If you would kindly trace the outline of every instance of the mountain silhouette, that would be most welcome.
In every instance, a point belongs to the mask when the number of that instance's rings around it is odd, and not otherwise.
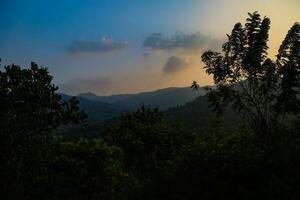
[[[205,94],[205,90],[202,88],[196,91],[188,87],[179,88],[175,87],[169,87],[171,88],[166,88],[148,92],[144,92],[132,94],[121,94],[106,96],[99,96],[95,94],[90,92],[84,93],[79,94],[78,96],[86,99],[101,102],[107,103],[120,106],[120,107],[130,109],[134,109],[143,104],[159,108],[160,110],[164,110],[184,104],[193,100],[196,98]]]

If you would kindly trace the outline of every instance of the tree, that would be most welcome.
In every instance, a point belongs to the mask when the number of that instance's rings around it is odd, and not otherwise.
[[[126,173],[122,169],[122,163],[120,162],[121,152],[119,148],[112,146],[108,146],[100,139],[90,139],[82,138],[72,141],[65,140],[61,137],[55,137],[53,142],[55,147],[54,156],[55,158],[51,167],[51,171],[52,181],[49,186],[53,192],[47,197],[53,199],[121,199],[122,193],[125,193],[126,186],[123,183],[126,177]]]
[[[182,130],[166,125],[163,121],[161,114],[157,108],[153,108],[142,106],[133,112],[122,115],[118,124],[109,127],[106,131],[106,140],[110,143],[121,148],[124,154],[125,167],[131,172],[136,175],[148,178],[153,178],[154,174],[166,166],[169,161],[175,156],[180,147],[192,139],[193,135]]]
[[[289,31],[287,35],[279,49],[277,57],[278,73],[281,79],[280,87],[279,104],[279,111],[285,113],[289,113],[300,114],[300,102],[299,98],[300,86],[300,23],[295,23],[293,27]]]
[[[266,17],[262,18],[258,12],[250,13],[244,26],[240,23],[237,23],[232,30],[231,34],[227,35],[228,41],[222,45],[222,53],[207,51],[203,53],[202,60],[205,64],[206,74],[212,75],[217,88],[208,88],[207,98],[216,111],[221,113],[225,107],[230,107],[242,116],[256,134],[262,136],[267,135],[273,131],[275,124],[278,124],[280,117],[283,121],[287,114],[298,113],[300,102],[299,95],[300,61],[300,23],[295,23],[288,33],[279,50],[276,62],[267,57],[269,31],[270,27],[270,19]],[[194,81],[192,87],[197,89],[198,85]]]
[[[79,101],[73,98],[68,101],[61,101],[61,96],[57,92],[58,88],[52,82],[52,78],[46,68],[40,67],[35,63],[31,63],[30,69],[22,69],[16,65],[12,65],[4,67],[5,71],[0,73],[0,98],[1,106],[0,110],[1,114],[1,129],[6,131],[12,134],[19,135],[21,134],[29,136],[35,132],[42,132],[46,131],[48,132],[60,125],[69,122],[78,123],[87,116],[83,112],[79,112],[78,105]]]
[[[1,154],[0,158],[1,164],[1,189],[10,193],[19,194],[24,194],[30,186],[34,187],[42,178],[38,175],[47,170],[44,164],[49,154],[49,133],[60,125],[71,122],[78,123],[86,118],[86,114],[78,109],[78,105],[79,101],[74,97],[68,101],[62,101],[60,96],[57,92],[58,88],[52,82],[52,78],[46,68],[40,67],[32,62],[30,68],[21,70],[20,66],[14,65],[5,66],[4,71],[0,71],[0,147]]]

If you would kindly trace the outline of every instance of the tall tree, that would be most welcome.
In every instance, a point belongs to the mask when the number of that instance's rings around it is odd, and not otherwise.
[[[279,111],[286,113],[298,113],[299,115],[300,109],[300,101],[299,97],[300,87],[300,23],[295,23],[291,28],[286,36],[279,49],[277,57],[278,71],[279,75],[281,79],[280,86],[279,107]]]
[[[46,68],[40,67],[32,62],[30,68],[24,69],[14,64],[4,67],[4,71],[0,71],[0,152],[1,150],[0,161],[1,183],[0,188],[12,194],[14,193],[23,194],[31,186],[38,183],[41,178],[38,174],[47,168],[42,164],[46,161],[49,151],[49,133],[58,126],[70,122],[77,123],[85,119],[86,114],[78,109],[78,105],[79,101],[73,98],[68,101],[62,101],[60,96],[57,92],[58,88],[52,82],[52,78]]]
[[[206,73],[212,76],[217,87],[208,89],[207,97],[216,111],[222,112],[224,108],[229,106],[243,117],[257,135],[266,135],[274,130],[274,125],[278,122],[280,117],[284,118],[286,114],[299,109],[299,84],[300,70],[299,63],[300,55],[299,51],[300,31],[299,23],[296,23],[291,29],[280,47],[276,63],[267,57],[269,31],[270,27],[270,19],[266,17],[262,18],[258,12],[248,13],[248,17],[244,26],[240,23],[237,23],[232,30],[231,34],[227,35],[228,41],[222,45],[222,53],[210,51],[203,52],[202,59],[205,65]],[[194,82],[192,86],[194,89],[199,86]]]

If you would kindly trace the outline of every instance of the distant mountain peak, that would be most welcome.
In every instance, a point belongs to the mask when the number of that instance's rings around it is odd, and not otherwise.
[[[76,96],[98,96],[98,95],[92,92],[86,92],[82,93],[80,93]]]
[[[92,100],[97,101],[99,100],[99,96],[96,94],[92,92],[84,92],[86,93],[81,93],[76,96],[81,97]]]
[[[89,121],[98,121],[107,120],[118,116],[125,111],[131,110],[135,109],[142,104],[155,107],[159,107],[160,110],[164,110],[182,105],[183,105],[196,99],[197,97],[202,96],[206,93],[205,90],[200,88],[199,90],[195,91],[188,87],[167,87],[169,88],[164,88],[153,91],[149,91],[132,94],[118,94],[107,96],[99,96],[93,92],[89,92],[81,93],[77,96],[80,101],[79,107],[87,112],[89,117]],[[63,98],[69,98],[71,97],[62,93]]]

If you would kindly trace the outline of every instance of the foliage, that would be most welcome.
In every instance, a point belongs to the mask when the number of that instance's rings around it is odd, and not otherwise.
[[[300,76],[300,23],[295,23],[289,31],[286,37],[282,43],[279,49],[277,57],[278,71],[279,75],[281,79],[280,87],[279,102],[279,110],[285,113],[298,113],[299,115],[300,109],[300,102],[299,98],[300,86],[300,80],[299,82]]]
[[[171,159],[175,156],[177,151],[186,143],[193,138],[193,135],[182,130],[183,129],[178,129],[168,126],[163,123],[163,118],[157,108],[153,108],[142,106],[134,112],[125,114],[121,118],[119,123],[110,127],[106,131],[107,135],[106,137],[108,142],[121,148],[124,154],[124,160],[126,168],[130,170],[133,174],[147,178],[151,177],[155,173],[166,166]]]
[[[19,134],[29,135],[34,132],[50,131],[60,125],[67,122],[79,123],[85,116],[83,112],[78,112],[77,104],[79,103],[75,98],[62,102],[60,101],[61,97],[56,93],[58,89],[52,82],[52,78],[46,68],[40,67],[36,63],[31,63],[31,67],[28,69],[22,69],[16,65],[4,66],[5,71],[0,73],[0,77],[1,109],[0,108],[1,116],[1,129],[7,132],[12,132]]]
[[[215,89],[210,88],[207,97],[216,111],[222,112],[223,108],[229,105],[247,121],[252,129],[259,135],[263,135],[271,133],[275,127],[273,126],[279,123],[279,119],[283,120],[287,114],[294,114],[298,113],[300,103],[299,94],[300,64],[299,60],[300,56],[300,23],[295,23],[290,30],[282,44],[279,50],[276,62],[266,57],[268,48],[267,43],[269,35],[270,23],[270,19],[266,17],[262,18],[258,12],[250,13],[244,26],[240,23],[236,24],[228,38],[227,42],[223,44],[222,53],[210,51],[203,53],[202,58],[207,73],[212,75],[217,88]],[[197,84],[193,83],[192,87],[197,89]]]
[[[107,146],[101,139],[87,139],[83,138],[73,141],[67,141],[60,137],[55,137],[53,143],[54,147],[53,160],[50,168],[51,170],[50,187],[54,191],[48,196],[52,198],[63,199],[120,199],[117,198],[124,186],[125,185],[121,185],[125,180],[127,175],[122,169],[122,163],[120,162],[121,152],[119,148]]]
[[[79,103],[74,97],[68,101],[61,101],[59,96],[56,92],[58,88],[52,83],[52,78],[46,68],[40,67],[36,63],[31,63],[30,69],[22,69],[16,65],[5,66],[4,71],[0,71],[0,147],[1,155],[0,159],[1,165],[1,179],[6,181],[1,181],[0,189],[11,194],[21,195],[27,192],[31,186],[33,187],[42,181],[39,176],[47,171],[45,164],[49,155],[49,132],[62,124],[70,122],[77,123],[83,120],[86,116],[84,112],[80,111],[77,105]]]
[[[214,128],[203,134],[198,135],[196,139],[188,145],[184,146],[178,154],[173,166],[166,171],[165,176],[160,182],[156,183],[155,199],[297,199],[299,184],[298,180],[300,175],[296,170],[300,165],[300,159],[295,155],[299,154],[299,137],[290,132],[278,133],[278,140],[271,145],[273,146],[267,146],[263,143],[259,142],[255,134],[245,128],[234,131],[226,131],[218,128],[214,124]]]

